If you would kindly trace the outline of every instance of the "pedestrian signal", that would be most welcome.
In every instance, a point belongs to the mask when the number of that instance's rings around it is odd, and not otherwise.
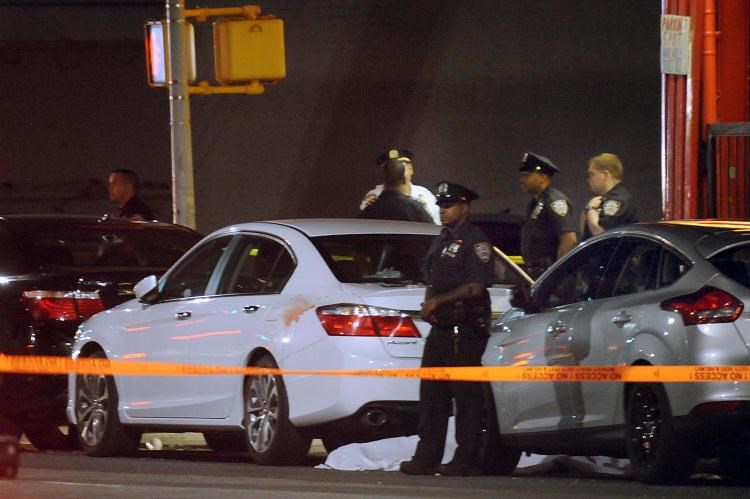
[[[156,87],[166,87],[172,79],[169,62],[169,50],[166,32],[166,22],[163,20],[146,23],[144,27],[146,56],[146,68],[148,85]],[[186,23],[184,49],[188,55],[185,60],[188,65],[188,82],[194,82],[196,77],[195,38],[193,24]]]

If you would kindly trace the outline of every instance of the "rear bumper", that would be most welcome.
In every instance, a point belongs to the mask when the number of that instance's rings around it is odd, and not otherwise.
[[[750,454],[750,401],[742,401],[737,410],[729,413],[696,416],[692,415],[674,417],[674,425],[680,439],[691,449],[706,457],[711,457],[727,452],[743,451]]]

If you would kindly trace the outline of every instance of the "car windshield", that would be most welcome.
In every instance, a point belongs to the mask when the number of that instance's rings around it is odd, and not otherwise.
[[[165,269],[171,265],[200,239],[199,233],[175,227],[129,223],[113,224],[83,223],[79,224],[40,222],[24,223],[22,227],[14,227],[19,246],[23,248],[27,258],[27,264],[32,266],[97,267],[158,268]]]
[[[414,283],[423,282],[422,261],[435,237],[431,235],[387,234],[368,234],[364,235],[338,235],[312,238],[314,243],[339,281],[349,283],[383,282],[400,283]]]
[[[719,253],[710,258],[709,261],[725,275],[736,282],[746,287],[750,288],[750,244],[747,244],[739,246],[735,246]]]

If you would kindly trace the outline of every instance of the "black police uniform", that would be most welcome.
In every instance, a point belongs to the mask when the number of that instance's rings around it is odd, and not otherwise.
[[[527,273],[534,279],[538,278],[557,258],[560,236],[567,232],[577,232],[577,221],[574,219],[572,205],[567,197],[560,191],[550,186],[536,199],[532,199],[527,206],[526,217],[522,225],[521,244],[521,249]],[[520,171],[537,172],[551,176],[560,170],[547,158],[534,153],[525,153]]]
[[[129,218],[140,215],[143,220],[156,220],[155,214],[147,204],[137,196],[132,196],[119,211],[117,214],[118,217]]]
[[[452,398],[456,399],[456,441],[458,446],[451,464],[471,468],[478,464],[481,409],[482,405],[482,384],[477,382],[454,382],[421,380],[420,385],[420,413],[418,432],[420,439],[412,461],[426,468],[440,464],[443,455],[448,421],[452,411]],[[451,291],[465,284],[478,283],[490,288],[493,280],[494,256],[489,240],[479,227],[467,221],[454,229],[446,227],[434,241],[426,257],[425,266],[428,285],[426,299]],[[489,294],[486,289],[481,297],[438,308],[435,314],[437,321],[426,340],[422,361],[422,367],[479,366],[487,343],[491,311]],[[442,202],[439,190],[438,203]]]
[[[371,219],[380,219],[412,221],[430,223],[434,223],[431,217],[425,210],[422,204],[415,200],[396,191],[384,190],[375,202],[359,212],[358,218]]]
[[[604,195],[602,195],[602,201],[598,209],[599,213],[599,225],[605,229],[636,222],[638,222],[637,209],[627,188],[621,183],[619,183]],[[589,239],[592,235],[587,224],[584,225],[582,240]]]

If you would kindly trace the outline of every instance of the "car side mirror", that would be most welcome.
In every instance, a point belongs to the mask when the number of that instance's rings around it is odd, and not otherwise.
[[[155,275],[150,275],[143,278],[134,286],[133,290],[135,295],[138,300],[144,303],[153,303],[158,296],[158,281]]]

